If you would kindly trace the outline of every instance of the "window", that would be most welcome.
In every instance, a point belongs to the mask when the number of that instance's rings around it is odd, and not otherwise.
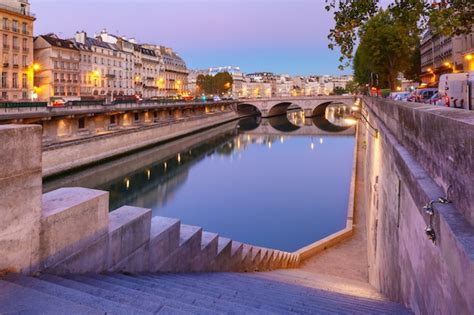
[[[80,119],[79,117],[78,124],[78,129],[84,129],[85,127],[85,117],[81,117]]]
[[[22,74],[22,88],[24,89],[28,89],[28,85],[27,74]]]
[[[8,88],[8,73],[6,72],[2,72],[1,85],[3,89]]]
[[[18,88],[18,73],[13,73],[12,82],[12,87],[16,89]]]
[[[15,49],[19,49],[18,37],[14,36],[13,37],[13,48]]]
[[[3,28],[4,30],[8,30],[9,28],[9,23],[8,18],[3,18]]]

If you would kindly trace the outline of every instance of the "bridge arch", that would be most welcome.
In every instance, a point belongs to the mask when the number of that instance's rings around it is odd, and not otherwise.
[[[241,103],[243,104],[237,104],[237,114],[239,114],[241,116],[246,116],[257,115],[261,116],[262,114],[260,110],[257,106],[251,104],[245,103]]]
[[[302,110],[304,109],[300,106],[292,102],[282,102],[276,104],[271,107],[270,108],[267,115],[269,117],[278,116],[287,114],[290,107],[296,109]]]

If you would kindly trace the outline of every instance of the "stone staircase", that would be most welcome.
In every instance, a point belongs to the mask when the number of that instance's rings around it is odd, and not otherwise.
[[[43,274],[37,277],[30,277],[11,274],[0,280],[0,313],[87,314],[213,314],[410,314],[408,310],[399,304],[388,301],[367,284],[338,278],[311,274],[299,271],[288,270],[281,272],[245,273],[218,273],[164,274],[148,273],[134,276],[115,273],[59,276]]]
[[[158,247],[150,251],[150,262],[149,267],[138,271],[167,272],[195,272],[218,271],[265,271],[286,268],[293,268],[299,265],[299,256],[292,253],[245,244],[222,237],[215,233],[203,231],[200,227],[181,224],[179,220],[161,217],[154,217],[151,221],[151,231],[150,244],[160,243]],[[132,270],[124,270],[116,269],[110,271],[130,271],[137,272],[136,268]]]

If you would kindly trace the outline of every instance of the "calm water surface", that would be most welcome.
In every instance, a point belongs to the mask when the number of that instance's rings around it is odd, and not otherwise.
[[[331,234],[345,227],[354,148],[353,130],[333,125],[321,120],[307,121],[297,113],[275,119],[259,121],[253,118],[229,125],[219,134],[202,140],[198,135],[194,144],[178,149],[165,159],[152,160],[145,165],[139,165],[144,159],[139,157],[120,164],[107,166],[114,175],[102,176],[98,170],[96,176],[74,175],[61,179],[61,186],[81,186],[109,191],[111,210],[127,204],[152,209],[153,215],[178,218],[185,224],[202,226],[205,230],[215,232],[232,239],[252,244],[289,251],[293,251]]]

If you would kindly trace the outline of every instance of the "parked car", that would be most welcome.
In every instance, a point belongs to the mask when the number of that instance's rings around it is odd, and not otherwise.
[[[440,93],[438,92],[434,94],[433,95],[430,99],[425,102],[426,103],[433,105],[442,105],[444,104],[443,99],[440,95]]]
[[[412,94],[411,92],[399,92],[395,95],[393,96],[393,100],[400,101],[407,101],[408,99]]]
[[[422,88],[424,89],[420,89],[416,90],[410,99],[410,101],[418,102],[420,103],[424,103],[428,101],[434,94],[438,92],[438,89],[436,88]]]

